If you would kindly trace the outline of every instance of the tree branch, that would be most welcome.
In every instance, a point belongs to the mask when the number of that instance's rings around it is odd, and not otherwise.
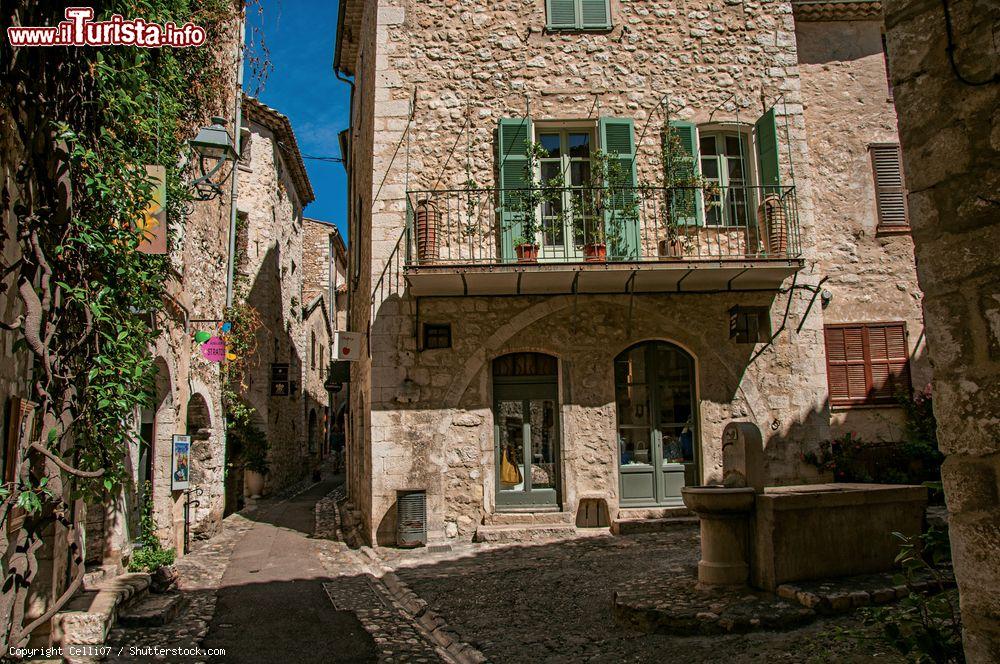
[[[68,464],[59,457],[38,442],[32,442],[30,447],[44,455],[62,470],[72,475],[83,478],[97,478],[103,476],[105,472],[103,468],[96,471],[85,471],[74,467]]]

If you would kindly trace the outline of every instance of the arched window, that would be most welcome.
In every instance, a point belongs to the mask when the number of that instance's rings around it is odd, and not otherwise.
[[[698,432],[697,403],[694,360],[688,353],[676,345],[660,341],[639,343],[621,353],[614,363],[622,504],[644,505],[681,503],[680,490],[684,485],[698,484]]]

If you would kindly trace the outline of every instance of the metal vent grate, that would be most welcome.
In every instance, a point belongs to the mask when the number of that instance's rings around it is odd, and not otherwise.
[[[415,547],[427,544],[426,491],[401,491],[397,495],[397,520],[396,533],[397,545],[401,547]]]

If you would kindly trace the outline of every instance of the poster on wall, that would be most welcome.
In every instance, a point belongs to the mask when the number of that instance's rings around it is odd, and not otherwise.
[[[171,489],[175,491],[188,489],[190,481],[190,465],[191,437],[187,435],[174,435],[172,439]]]
[[[166,177],[165,168],[161,165],[150,165],[146,167],[148,179],[152,185],[151,198],[136,225],[141,234],[138,251],[148,254],[167,254],[166,195]]]

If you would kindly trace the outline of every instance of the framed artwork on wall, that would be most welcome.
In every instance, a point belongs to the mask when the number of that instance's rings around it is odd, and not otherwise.
[[[171,489],[174,491],[184,490],[189,488],[190,482],[190,467],[191,437],[187,435],[172,435]]]

